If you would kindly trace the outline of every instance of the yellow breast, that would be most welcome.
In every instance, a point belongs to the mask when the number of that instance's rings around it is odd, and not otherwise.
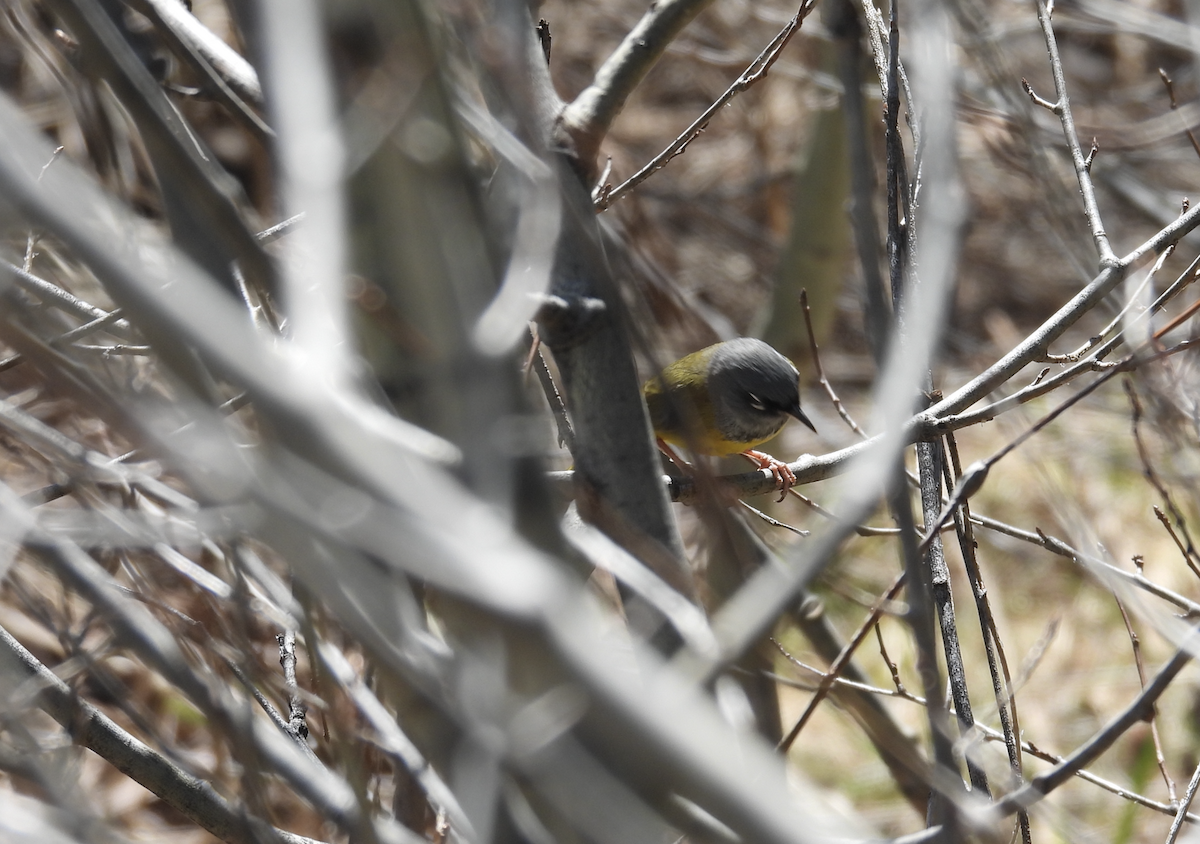
[[[714,346],[684,357],[665,368],[660,374],[644,383],[643,391],[655,435],[671,445],[694,450],[698,453],[715,456],[725,456],[743,452],[771,439],[783,425],[764,436],[750,440],[731,439],[721,432],[716,420],[713,405],[706,382],[709,362]]]

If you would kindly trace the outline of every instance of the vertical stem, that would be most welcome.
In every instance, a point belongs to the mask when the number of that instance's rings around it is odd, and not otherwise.
[[[917,653],[917,663],[929,723],[935,768],[932,794],[927,815],[927,826],[947,826],[947,840],[958,840],[955,830],[957,822],[953,799],[947,799],[944,790],[962,782],[953,773],[958,768],[949,734],[937,662],[933,612],[929,599],[931,588],[928,568],[922,564],[916,538],[915,526],[910,501],[902,483],[902,464],[897,466],[896,481],[890,497],[890,505],[900,529],[901,544],[908,584],[907,596],[909,608],[907,620],[913,632]]]
[[[976,548],[968,501],[954,511],[955,526],[961,552],[972,588],[999,716],[1011,770],[1017,783],[1024,782],[1021,760],[1020,731],[1015,699],[1002,647],[991,610],[976,553]],[[961,476],[962,472],[956,441],[952,433],[947,433],[946,446],[949,453],[950,466],[943,459],[943,471],[948,487],[953,487],[955,478]],[[1022,844],[1031,844],[1028,812],[1022,809],[1017,812]]]
[[[904,271],[908,258],[907,245],[901,223],[902,218],[906,227],[911,229],[904,151],[898,128],[900,107],[898,0],[892,0],[890,11],[889,55],[885,120],[887,173],[886,177],[888,220],[888,265],[893,303],[899,303],[902,294]]]
[[[930,323],[940,330],[948,294],[952,288],[964,212],[954,136],[956,85],[949,23],[945,7],[930,0],[915,0],[910,40],[915,61],[914,94],[919,100],[925,128],[922,145],[914,151],[927,166],[919,169],[912,196],[923,188],[923,206],[919,209],[921,238],[920,283],[915,270],[918,208],[908,189],[903,148],[899,136],[899,35],[897,6],[893,0],[889,40],[888,131],[887,140],[889,239],[889,266],[900,355],[924,342],[935,342],[938,335],[928,336]],[[970,710],[942,547],[935,535],[923,558],[913,532],[913,516],[906,490],[898,483],[891,497],[891,506],[900,528],[905,567],[909,577],[909,619],[916,644],[937,768],[927,825],[945,824],[950,841],[957,838],[956,798],[963,786],[941,699],[933,627],[936,609],[942,632],[951,687],[961,717],[970,723]],[[941,506],[940,455],[929,442],[917,445],[925,522],[935,525]],[[932,392],[934,344],[914,374],[927,397]],[[969,763],[972,785],[986,794],[987,783],[982,771]]]
[[[1036,0],[1038,20],[1042,30],[1049,56],[1057,100],[1054,106],[1055,113],[1059,116],[1076,174],[1087,220],[1100,260],[1100,268],[1115,267],[1120,263],[1111,246],[1101,219],[1090,171],[1090,165],[1080,146],[1066,90],[1065,76],[1051,21],[1051,11],[1045,0]]]
[[[850,149],[852,192],[851,212],[857,250],[866,293],[866,332],[869,346],[877,366],[881,366],[886,348],[891,317],[885,300],[883,281],[880,271],[878,226],[874,210],[876,182],[868,135],[862,91],[862,28],[855,8],[849,0],[839,0],[831,7],[829,24],[837,45],[839,73],[843,87],[842,103]]]
[[[941,508],[941,483],[944,458],[939,441],[918,443],[916,447],[925,527],[926,532],[933,531],[926,555],[932,598],[940,627],[949,683],[961,733],[966,736],[974,725],[960,643],[958,636],[949,573],[939,533],[935,529]],[[990,794],[986,773],[976,762],[967,757],[967,765],[972,787],[983,794]]]
[[[1184,798],[1173,821],[1166,840],[1166,844],[1174,844],[1182,827],[1184,820],[1188,817],[1188,812],[1200,784],[1200,765],[1198,765],[1194,772],[1185,792]]]

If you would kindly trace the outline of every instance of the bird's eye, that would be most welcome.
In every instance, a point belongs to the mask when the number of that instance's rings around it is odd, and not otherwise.
[[[765,403],[756,395],[748,392],[747,397],[751,408],[758,411],[764,411],[767,409]]]

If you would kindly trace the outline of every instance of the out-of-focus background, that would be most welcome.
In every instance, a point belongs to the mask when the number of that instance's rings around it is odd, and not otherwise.
[[[869,428],[876,371],[865,336],[863,282],[849,216],[849,152],[836,47],[818,8],[763,80],[730,102],[682,154],[600,217],[621,247],[609,255],[634,320],[635,352],[646,377],[659,364],[725,337],[761,335],[795,359],[804,374],[804,406],[820,434],[791,425],[767,449],[780,456],[828,452],[858,441],[815,379],[798,293],[808,291],[825,374],[850,413]],[[994,362],[1087,284],[1099,268],[1058,119],[1021,90],[1024,78],[1040,96],[1053,100],[1053,81],[1033,2],[954,0],[957,139],[967,212],[950,316],[932,383],[946,394]],[[1153,510],[1163,509],[1185,547],[1196,522],[1197,427],[1194,366],[1186,355],[1110,382],[997,465],[972,511],[1035,534],[1039,531],[1192,600],[1200,600],[1200,578]],[[1054,7],[1054,24],[1080,141],[1097,149],[1091,169],[1107,231],[1121,256],[1178,216],[1200,183],[1200,155],[1186,131],[1200,126],[1196,4],[1119,0],[1069,0]],[[1152,620],[1180,610],[1153,602],[1123,610],[1101,578],[1070,559],[999,531],[977,529],[979,556],[1016,693],[1022,738],[1048,753],[1066,756],[1130,701],[1141,689],[1134,640],[1147,674],[1174,651]],[[136,733],[150,733],[194,770],[234,787],[239,772],[195,708],[157,674],[116,651],[83,603],[29,558],[5,558],[0,624],[50,666],[72,659],[77,692]],[[148,222],[161,226],[164,210],[142,141],[110,90],[85,78],[77,45],[41,0],[7,0],[0,10],[0,86],[61,151]],[[617,185],[678,136],[741,72],[796,10],[778,1],[717,0],[675,40],[618,117],[600,152],[609,183]],[[1159,804],[1158,810],[1080,778],[1061,788],[1033,818],[1033,840],[1162,841],[1171,818],[1160,808],[1181,794],[1200,757],[1196,674],[1184,673],[1159,702],[1154,722],[1133,727],[1088,771]],[[277,631],[254,612],[232,624],[223,605],[177,568],[131,561],[123,550],[97,554],[188,643],[255,666],[256,680],[279,696]],[[840,809],[859,814],[885,836],[924,828],[852,716],[825,702],[788,757]],[[169,55],[146,19],[124,10],[171,101],[246,195],[250,227],[260,231],[282,219],[267,144],[197,88],[196,75]],[[573,99],[646,8],[625,0],[550,0],[535,12],[550,25],[550,71],[560,97]],[[137,448],[109,424],[113,410],[84,403],[29,363],[0,364],[0,387],[8,402],[85,447],[112,458]],[[86,800],[115,830],[135,840],[209,841],[211,837],[95,755],[71,755]],[[849,540],[813,587],[821,612],[847,638],[901,567],[893,541],[867,535]],[[32,231],[5,243],[5,257],[101,309],[113,303],[70,251]],[[946,542],[976,720],[998,727],[971,594],[956,547]],[[994,453],[1065,398],[1056,392],[957,435],[963,465]],[[10,427],[0,439],[0,477],[23,496],[69,481]],[[874,635],[856,660],[896,720],[918,739],[927,731],[924,708],[897,691]],[[318,838],[337,836],[281,783],[266,781],[257,797],[275,825]],[[171,396],[175,387],[133,349],[95,349],[88,365],[157,394]],[[344,697],[315,695],[309,723],[317,745],[362,728]],[[368,742],[343,760],[382,805],[397,791],[384,753]],[[884,177],[883,108],[868,50],[859,69],[877,185]],[[791,625],[780,623],[773,671],[787,681],[813,682],[783,654],[823,669],[827,664]],[[913,650],[901,620],[888,616],[880,635],[906,689],[920,695]],[[192,13],[214,33],[244,51],[235,13],[220,0],[193,0]],[[1083,344],[1118,313],[1120,295],[1095,310],[1051,350],[1063,354]],[[446,2],[431,9],[449,21],[438,36],[453,42],[456,22],[486,20],[488,4]],[[793,498],[777,506],[754,500],[774,518],[804,530],[822,517]],[[1200,238],[1186,238],[1152,282],[1159,291],[1193,261]],[[350,57],[335,63],[342,106],[370,86]],[[689,510],[674,504],[694,563],[704,565],[702,534]],[[803,710],[811,692],[780,685],[783,732]],[[755,520],[757,533],[782,553],[803,538]],[[550,469],[571,465],[546,425],[539,451]],[[0,789],[35,792],[17,765],[3,764]],[[355,305],[367,313],[375,279],[356,267]],[[171,489],[186,489],[170,468],[135,455]],[[422,326],[400,325],[389,336],[420,350]],[[105,502],[65,497],[43,507],[103,507]],[[285,575],[286,555],[257,548],[268,566]],[[1003,744],[983,750],[989,769],[1003,770]],[[320,683],[301,652],[300,687]],[[190,557],[204,566],[216,565],[213,551],[202,544]],[[1135,438],[1130,391],[1144,414]],[[882,507],[869,525],[895,527]],[[800,490],[820,504],[826,484]],[[880,189],[874,211],[882,228],[886,206]],[[1049,765],[1026,757],[1028,776]],[[357,669],[365,658],[347,639]]]

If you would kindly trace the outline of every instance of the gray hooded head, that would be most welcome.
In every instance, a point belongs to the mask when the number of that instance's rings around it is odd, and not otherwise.
[[[783,427],[789,416],[796,418],[815,431],[812,424],[799,408],[799,372],[788,359],[760,340],[743,337],[720,344],[709,363],[707,383],[713,406],[715,423],[724,437],[736,442],[760,442],[771,437]]]

